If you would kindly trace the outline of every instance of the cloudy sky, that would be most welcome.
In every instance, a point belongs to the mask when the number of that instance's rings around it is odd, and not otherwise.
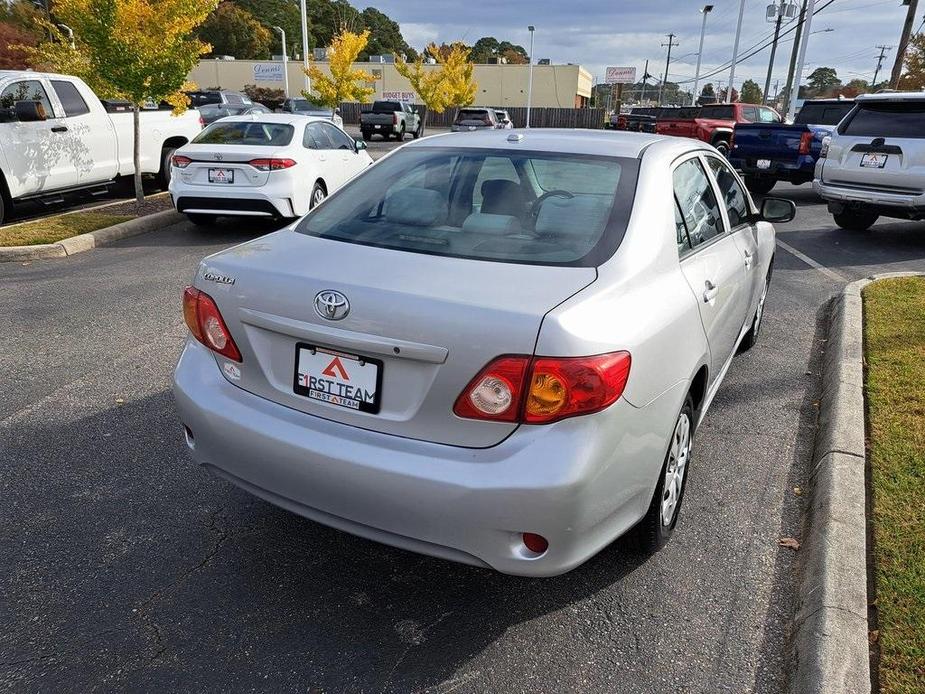
[[[703,0],[580,0],[573,2],[538,0],[528,3],[516,0],[378,0],[374,5],[400,23],[406,40],[418,49],[430,41],[463,40],[471,44],[484,35],[529,46],[528,24],[536,25],[535,52],[536,58],[551,58],[553,62],[581,63],[602,82],[605,65],[635,66],[640,77],[646,59],[650,60],[649,72],[658,78],[664,70],[666,33],[674,32],[680,45],[672,49],[671,81],[683,81],[694,76],[702,16]],[[896,45],[907,9],[897,0],[817,0],[816,7],[825,6],[813,19],[812,30],[833,29],[810,36],[805,75],[820,65],[834,66],[843,82],[858,77],[870,80],[877,65],[878,45]],[[714,9],[708,18],[701,73],[705,75],[727,65],[732,55],[739,0],[714,0]],[[774,27],[765,21],[765,7],[772,0],[746,0],[740,52],[765,44]],[[770,49],[765,49],[736,67],[736,83],[749,77],[764,85]],[[793,32],[781,41],[772,78],[772,92],[775,79],[785,82]],[[888,50],[883,69],[889,74],[895,53]],[[728,66],[708,81],[728,80]]]

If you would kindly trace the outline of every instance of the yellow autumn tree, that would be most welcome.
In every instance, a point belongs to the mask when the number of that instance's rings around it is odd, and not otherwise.
[[[366,102],[376,90],[361,83],[374,82],[375,78],[371,73],[352,67],[355,61],[368,42],[370,31],[366,30],[358,34],[343,28],[340,33],[333,37],[328,50],[330,76],[324,73],[313,61],[305,72],[310,78],[314,94],[302,90],[303,97],[316,104],[333,109],[337,108],[344,101]]]
[[[182,113],[190,104],[183,92],[194,86],[187,82],[187,75],[211,46],[195,38],[195,31],[216,7],[219,0],[54,0],[55,21],[67,25],[73,30],[74,46],[64,40],[57,26],[47,25],[48,38],[31,51],[30,61],[38,67],[79,76],[104,98],[124,98],[133,104],[135,192],[137,201],[143,199],[140,160],[140,109],[145,103],[166,101],[174,105],[174,113]]]
[[[467,106],[473,103],[477,90],[477,84],[473,79],[473,64],[469,58],[470,49],[464,44],[460,42],[455,42],[447,48],[440,50],[434,50],[435,57],[442,66],[447,102],[447,106],[460,107]]]
[[[904,59],[903,71],[897,87],[904,90],[920,90],[925,88],[925,32],[911,36]]]
[[[448,95],[443,68],[425,64],[425,59],[433,44],[422,53],[418,54],[415,60],[409,63],[400,55],[395,55],[395,67],[397,72],[409,82],[419,101],[425,105],[426,109],[420,133],[424,133],[427,117],[431,112],[442,113],[448,105]]]

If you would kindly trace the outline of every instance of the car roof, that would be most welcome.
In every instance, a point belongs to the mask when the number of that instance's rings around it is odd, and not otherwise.
[[[250,122],[273,123],[296,125],[300,125],[310,121],[323,121],[331,123],[331,119],[326,117],[320,117],[303,114],[277,113],[271,113],[262,112],[258,113],[230,116],[221,119],[222,123],[235,122]]]
[[[671,138],[654,134],[604,130],[543,128],[524,130],[509,130],[487,129],[469,132],[439,134],[413,141],[404,146],[412,148],[443,147],[504,149],[518,148],[533,151],[560,153],[593,154],[617,157],[638,158],[649,145],[671,139],[683,144],[688,144],[683,138]],[[696,145],[703,145],[699,141],[691,140],[688,149],[696,149]]]
[[[861,94],[854,98],[859,102],[888,102],[911,101],[925,101],[925,92],[883,92],[871,94]]]

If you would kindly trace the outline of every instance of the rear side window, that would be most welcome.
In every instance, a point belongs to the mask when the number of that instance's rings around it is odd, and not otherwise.
[[[193,92],[188,94],[190,98],[192,106],[198,106],[214,104],[221,104],[222,100],[220,94],[216,92]]]
[[[694,158],[681,163],[673,173],[674,194],[686,228],[690,246],[694,248],[724,233],[721,212],[708,177],[699,159]]]
[[[638,160],[599,156],[484,149],[437,147],[400,150],[346,185],[300,223],[296,231],[313,236],[412,252],[503,262],[549,265],[595,266],[614,253],[625,231],[634,199]]]
[[[287,124],[251,122],[233,122],[227,123],[217,122],[210,125],[192,140],[193,143],[204,144],[230,145],[267,146],[285,146],[291,142],[294,130],[293,126]]]
[[[353,150],[354,144],[352,139],[337,127],[329,123],[320,123],[318,124],[325,133],[327,137],[330,141],[333,149]]]
[[[51,83],[56,94],[61,102],[65,112],[65,117],[73,117],[83,115],[89,113],[89,108],[81,95],[75,85],[67,81],[52,80]]]
[[[732,228],[749,222],[750,210],[748,199],[745,191],[726,164],[715,157],[707,157],[708,163],[718,184],[720,192],[726,207],[730,224]]]
[[[733,105],[709,105],[701,107],[700,118],[710,119],[731,120],[735,120],[735,111]]]
[[[383,101],[378,101],[373,104],[372,112],[377,113],[389,113],[403,111],[401,104],[399,102]]]
[[[925,102],[896,102],[868,103],[860,102],[854,112],[840,129],[841,134],[852,136],[871,137],[913,138],[925,138]]]

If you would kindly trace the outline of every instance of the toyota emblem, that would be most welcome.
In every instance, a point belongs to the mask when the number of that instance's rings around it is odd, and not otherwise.
[[[321,317],[327,320],[340,320],[344,318],[348,315],[350,308],[349,302],[345,296],[339,292],[332,290],[323,290],[317,294],[314,300],[314,307],[317,314]]]

